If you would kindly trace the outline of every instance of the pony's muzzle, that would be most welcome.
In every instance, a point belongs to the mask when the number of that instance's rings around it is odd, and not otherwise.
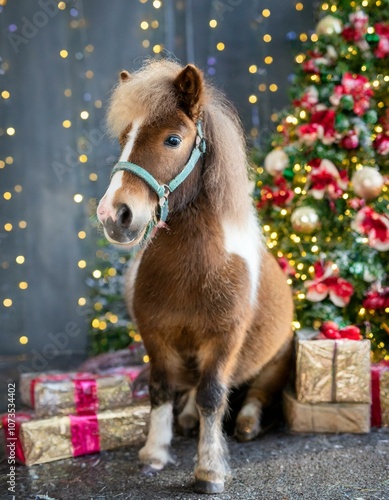
[[[110,216],[103,220],[103,224],[105,232],[109,239],[116,242],[121,243],[126,243],[131,241],[137,236],[137,232],[133,233],[130,228],[132,223],[133,215],[131,210],[128,205],[123,203],[119,205],[119,206],[114,217]]]

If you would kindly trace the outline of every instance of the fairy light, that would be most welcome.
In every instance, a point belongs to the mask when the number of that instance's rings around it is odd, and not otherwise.
[[[86,266],[87,265],[85,260],[82,260],[78,261],[78,266],[80,269],[84,269]]]
[[[153,52],[157,54],[161,52],[162,50],[162,46],[158,44],[156,45],[154,45],[153,48]]]
[[[6,129],[6,133],[10,136],[12,136],[16,133],[15,128],[11,127],[9,127]]]
[[[257,96],[253,95],[250,95],[248,101],[249,99],[249,102],[253,104],[257,102],[258,99]]]
[[[303,10],[304,7],[303,4],[304,3],[298,2],[295,7],[297,11],[299,11]]]
[[[79,306],[83,306],[85,305],[87,301],[86,302],[86,298],[82,297],[81,296],[78,300],[78,304]]]
[[[262,16],[266,18],[270,16],[271,14],[270,10],[268,9],[264,9],[262,12]]]
[[[83,196],[80,194],[75,194],[73,198],[76,203],[81,203],[83,199]]]
[[[66,2],[62,1],[61,0],[58,4],[58,9],[61,10],[65,10],[66,8]]]
[[[209,21],[209,26],[212,28],[216,28],[218,23],[217,22],[215,19],[213,19]]]
[[[81,119],[85,120],[88,119],[89,115],[88,111],[84,110],[82,111],[81,111],[80,115]]]
[[[142,21],[140,25],[141,29],[143,30],[147,30],[149,27],[149,23],[146,21]]]
[[[62,123],[63,127],[66,128],[70,128],[71,126],[71,121],[69,120],[64,120]]]
[[[101,278],[102,274],[100,270],[94,270],[92,274],[94,278],[98,279]]]
[[[264,59],[265,64],[272,64],[273,60],[273,57],[269,56],[266,56]]]
[[[29,340],[27,336],[22,336],[19,338],[19,342],[24,345],[25,344],[27,344]]]
[[[87,155],[83,154],[79,156],[79,160],[81,163],[85,163],[89,160],[88,159]]]
[[[68,51],[64,49],[60,51],[60,54],[61,58],[65,58],[64,59],[68,57]]]
[[[270,34],[265,34],[263,37],[263,41],[267,43],[271,42],[272,38]]]
[[[249,72],[253,74],[257,72],[257,68],[258,69],[256,65],[253,65],[249,66]]]
[[[216,47],[218,51],[223,51],[225,48],[225,44],[222,42],[218,42],[220,43],[217,43]]]

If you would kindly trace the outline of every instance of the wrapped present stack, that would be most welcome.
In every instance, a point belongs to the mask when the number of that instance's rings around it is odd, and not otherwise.
[[[147,399],[133,397],[132,384],[136,377],[141,372],[141,367],[113,369],[105,373],[95,374],[86,372],[70,373],[62,373],[58,372],[23,374],[20,381],[21,399],[24,404],[31,407],[31,411],[16,413],[15,419],[11,423],[6,415],[1,419],[6,441],[16,441],[16,459],[21,463],[30,465],[93,453],[126,445],[138,444],[144,441],[146,437],[150,407]]]
[[[371,401],[370,386],[370,340],[361,340],[359,328],[352,326],[340,329],[332,322],[326,322],[322,324],[321,332],[317,338],[310,340],[297,339],[296,372],[295,390],[289,388],[284,391],[284,413],[290,430],[294,432],[355,433],[366,433],[370,431],[370,405]]]

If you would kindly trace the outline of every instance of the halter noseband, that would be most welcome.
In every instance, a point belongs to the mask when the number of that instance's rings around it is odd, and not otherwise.
[[[177,187],[181,185],[184,181],[191,173],[200,157],[206,152],[206,142],[203,133],[201,120],[198,120],[196,124],[197,133],[195,146],[188,161],[181,172],[167,184],[159,184],[157,180],[147,171],[143,168],[131,162],[119,161],[113,168],[111,175],[111,179],[116,172],[121,171],[126,171],[135,175],[144,181],[157,195],[159,199],[159,204],[158,221],[165,222],[169,212],[168,201],[168,197]],[[147,227],[144,239],[148,237],[156,223],[152,219]]]

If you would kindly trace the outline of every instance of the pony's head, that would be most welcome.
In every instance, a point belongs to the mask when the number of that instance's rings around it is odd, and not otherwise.
[[[180,209],[196,197],[199,191],[201,171],[198,164],[175,191],[170,194],[169,184],[185,167],[191,158],[196,165],[200,156],[191,156],[193,151],[199,146],[201,131],[199,122],[205,99],[204,84],[202,74],[195,66],[189,65],[184,68],[173,62],[150,62],[135,74],[121,71],[119,83],[113,92],[107,118],[108,126],[113,136],[119,137],[121,152],[119,161],[113,172],[109,186],[98,207],[97,214],[108,240],[115,244],[134,245],[140,242],[148,235],[150,228],[161,216],[161,206],[169,194],[169,209],[170,213]],[[165,192],[158,194],[149,179],[145,178],[148,173]]]

